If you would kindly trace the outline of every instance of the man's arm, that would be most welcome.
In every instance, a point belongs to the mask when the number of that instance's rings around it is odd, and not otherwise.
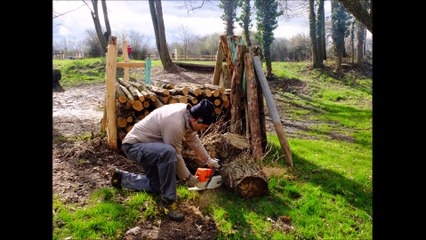
[[[209,155],[207,151],[199,138],[197,134],[197,132],[192,132],[185,135],[185,141],[190,147],[197,155],[199,158],[199,162],[200,164],[204,164],[207,160],[209,157]]]

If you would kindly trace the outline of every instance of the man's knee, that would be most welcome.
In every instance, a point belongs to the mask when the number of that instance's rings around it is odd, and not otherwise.
[[[163,154],[164,158],[174,160],[172,161],[176,162],[176,152],[175,148],[170,145],[165,145],[164,151]]]

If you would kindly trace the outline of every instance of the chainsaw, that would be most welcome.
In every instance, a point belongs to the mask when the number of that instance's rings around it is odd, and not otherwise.
[[[198,168],[196,171],[195,176],[198,178],[199,182],[193,187],[188,188],[189,190],[196,191],[204,190],[209,189],[214,189],[220,187],[222,184],[222,176],[218,175],[215,175],[216,172],[214,168]]]

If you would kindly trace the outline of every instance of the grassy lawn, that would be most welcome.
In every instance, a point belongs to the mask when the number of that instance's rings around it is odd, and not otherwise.
[[[303,86],[303,91],[290,91],[277,87],[271,88],[282,119],[305,124],[288,138],[293,158],[294,168],[287,167],[277,136],[268,132],[269,151],[263,162],[264,167],[278,169],[277,173],[272,175],[268,182],[269,194],[263,197],[246,200],[229,191],[223,189],[201,192],[193,192],[180,185],[178,189],[178,198],[182,201],[192,201],[199,202],[201,211],[212,216],[219,232],[218,239],[373,239],[372,201],[372,79],[356,72],[348,72],[338,78],[330,71],[309,70],[307,62],[295,63],[278,63],[274,62],[271,69],[279,79]],[[85,208],[62,203],[55,196],[53,221],[54,229],[54,239],[61,239],[71,236],[80,239],[117,239],[138,221],[158,216],[152,196],[145,193],[138,193],[124,190],[119,192],[111,188],[103,188],[93,193],[92,200]],[[104,59],[54,61],[53,65],[62,71],[61,84],[66,87],[82,84],[90,84],[104,81]],[[153,61],[152,66],[161,66],[160,61]]]

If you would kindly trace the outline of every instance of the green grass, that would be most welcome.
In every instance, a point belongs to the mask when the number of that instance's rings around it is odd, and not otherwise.
[[[71,87],[80,85],[102,83],[106,81],[105,72],[105,58],[86,58],[88,59],[66,60],[53,60],[53,67],[60,70],[62,75],[60,83],[65,89]],[[160,67],[162,63],[158,60],[151,60],[151,67]],[[117,71],[117,75],[119,78],[122,74],[122,70],[118,69]],[[133,62],[146,62],[144,61],[136,60]],[[122,58],[117,58],[117,61],[122,61]]]
[[[78,239],[116,239],[126,231],[128,226],[135,224],[139,219],[145,219],[150,216],[154,216],[159,214],[155,208],[156,204],[152,196],[144,192],[134,193],[121,193],[109,188],[102,188],[92,194],[91,202],[83,208],[70,204],[66,205],[62,203],[54,196],[53,209],[55,212],[53,219],[53,233],[54,239],[63,239],[67,237],[72,237]],[[118,199],[119,194],[127,195],[126,201],[120,202]]]
[[[348,73],[338,78],[330,71],[309,70],[306,62],[300,63],[273,63],[273,72],[279,78],[304,85],[304,91],[291,92],[280,89],[272,89],[274,98],[279,106],[281,118],[305,124],[307,128],[300,128],[288,139],[293,157],[294,168],[288,168],[276,134],[267,133],[270,150],[263,163],[266,166],[282,169],[282,173],[271,177],[268,182],[269,194],[260,198],[244,199],[224,188],[201,192],[191,192],[182,186],[178,186],[178,196],[181,202],[190,201],[198,203],[203,214],[210,214],[218,230],[218,239],[372,239],[372,79],[358,74]],[[114,239],[121,238],[124,230],[130,228],[139,220],[158,216],[152,196],[141,193],[137,193],[123,190],[122,192],[107,188],[96,191],[91,202],[87,206],[81,207],[62,203],[58,200],[54,199],[54,239],[62,239],[67,237],[91,239]],[[291,219],[287,223],[282,219]],[[119,201],[119,197],[126,199]]]

